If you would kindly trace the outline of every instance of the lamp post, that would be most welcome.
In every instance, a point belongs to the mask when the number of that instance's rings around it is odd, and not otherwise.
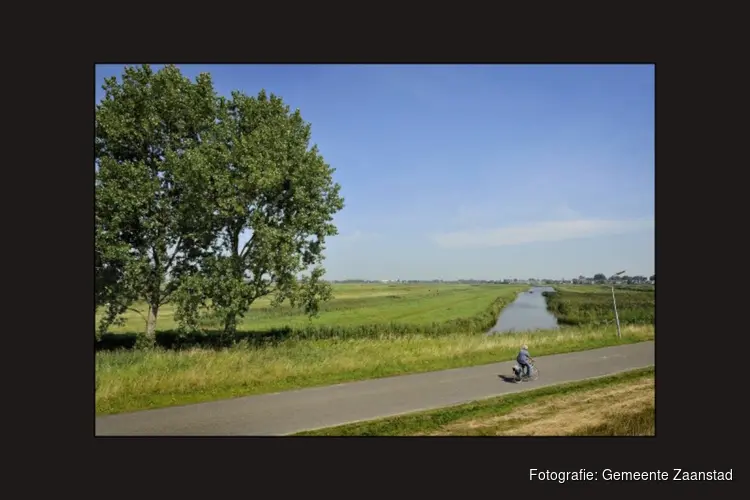
[[[613,300],[613,304],[616,322],[617,328],[617,334],[618,338],[621,338],[621,331],[618,313],[616,303],[614,288],[614,282],[611,283],[611,288]],[[619,276],[627,272],[624,270],[614,274],[615,277]]]

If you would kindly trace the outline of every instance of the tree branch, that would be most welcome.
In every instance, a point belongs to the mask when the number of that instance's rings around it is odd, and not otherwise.
[[[154,261],[154,266],[152,269],[152,274],[151,278],[155,280],[150,282],[147,286],[149,296],[148,301],[157,305],[158,307],[162,293],[161,287],[164,274],[161,262],[159,250],[155,245],[152,250]]]
[[[151,248],[152,258],[154,262],[154,267],[153,269],[157,272],[161,271],[159,253],[157,247],[156,249],[156,245],[152,245]]]
[[[174,252],[170,258],[169,258],[165,268],[164,267],[164,272],[169,272],[170,269],[177,254],[180,250],[180,246],[182,242],[182,236],[180,236],[177,241]]]
[[[145,321],[147,321],[147,319],[143,314],[142,312],[134,308],[117,301],[110,301],[114,304],[121,307],[124,310],[128,310],[134,312],[135,312],[141,316],[144,320]]]
[[[130,307],[126,307],[126,310],[129,310],[137,313],[141,316],[144,321],[147,321],[147,319],[143,314],[142,312],[137,310],[137,309]]]
[[[158,305],[160,307],[165,304],[168,303],[177,287],[174,281],[171,281],[167,286],[160,298]]]
[[[239,225],[230,229],[230,237],[231,251],[231,255],[235,256],[235,255],[239,256],[239,236],[241,232],[241,225]]]
[[[247,241],[243,247],[242,251],[240,253],[240,259],[244,262],[245,259],[254,245],[255,237],[255,232],[252,237]]]

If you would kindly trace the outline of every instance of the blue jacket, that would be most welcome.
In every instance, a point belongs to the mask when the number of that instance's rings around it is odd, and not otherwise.
[[[525,349],[521,349],[517,357],[517,362],[525,364],[528,363],[530,356],[529,352]]]

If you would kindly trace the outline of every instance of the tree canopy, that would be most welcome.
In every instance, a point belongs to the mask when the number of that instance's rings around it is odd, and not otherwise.
[[[301,304],[311,314],[317,313],[318,303],[331,297],[328,284],[321,281],[324,244],[325,238],[338,233],[332,222],[334,214],[343,208],[343,200],[339,194],[340,188],[332,179],[333,170],[323,159],[316,146],[310,147],[311,126],[302,119],[299,110],[292,112],[279,97],[261,91],[254,98],[235,91],[229,100],[222,100],[217,123],[217,141],[212,166],[217,198],[216,208],[217,228],[216,235],[217,251],[203,258],[202,271],[191,286],[204,292],[183,295],[183,311],[197,312],[195,299],[210,300],[213,313],[223,321],[225,333],[234,333],[237,317],[243,316],[253,301],[272,294],[276,305],[288,299],[293,305]],[[310,274],[300,279],[300,273],[307,270]]]

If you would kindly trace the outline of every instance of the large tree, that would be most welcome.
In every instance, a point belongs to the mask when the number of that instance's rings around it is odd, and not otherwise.
[[[172,298],[180,283],[181,274],[192,269],[203,247],[210,238],[211,198],[204,193],[211,173],[204,149],[212,147],[205,141],[216,125],[218,102],[210,76],[202,73],[194,82],[183,76],[175,66],[168,66],[157,72],[145,65],[126,68],[121,81],[114,77],[104,80],[105,97],[96,109],[95,157],[96,161],[96,303],[106,307],[105,318],[100,327],[104,329],[138,299],[144,299],[148,306],[146,320],[146,342],[153,345],[159,308]]]
[[[340,187],[332,178],[334,170],[325,162],[316,145],[311,146],[311,125],[302,119],[299,110],[292,112],[280,97],[261,91],[254,97],[234,91],[230,99],[222,100],[217,135],[221,136],[222,147],[214,150],[212,184],[218,194],[218,208],[216,220],[221,228],[217,242],[220,251],[204,258],[200,273],[194,274],[188,292],[181,295],[182,300],[192,303],[194,313],[198,299],[210,301],[211,313],[219,318],[226,334],[235,333],[238,321],[256,299],[271,295],[276,306],[287,299],[293,306],[302,306],[310,316],[316,313],[321,302],[330,298],[330,287],[322,278],[324,271],[322,266],[325,238],[337,234],[332,216],[344,207]],[[182,311],[192,310],[188,304],[181,304]]]

